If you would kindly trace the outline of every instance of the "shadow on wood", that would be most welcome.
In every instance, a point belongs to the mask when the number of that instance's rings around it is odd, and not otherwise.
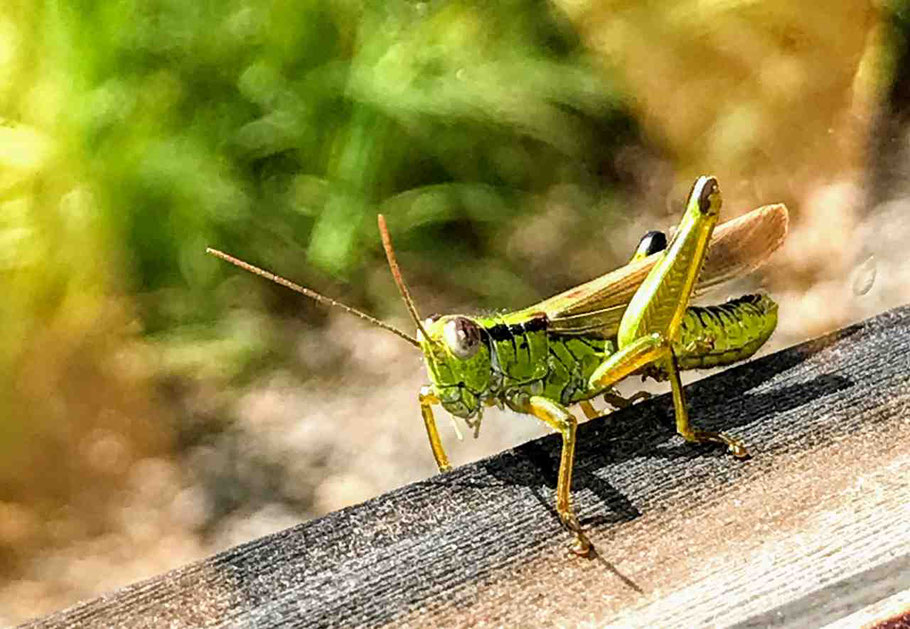
[[[674,434],[671,402],[667,395],[580,425],[573,491],[580,517],[598,550],[594,560],[574,558],[565,551],[569,538],[552,509],[560,440],[553,435],[253,542],[34,622],[31,627],[370,626],[464,626],[484,620],[503,626],[603,625],[642,626],[818,626],[843,618],[861,618],[863,611],[910,589],[910,485],[910,307],[904,307],[824,337],[706,378],[688,388],[694,423],[700,427],[722,429],[744,439],[753,458],[739,462],[716,447],[687,445]]]

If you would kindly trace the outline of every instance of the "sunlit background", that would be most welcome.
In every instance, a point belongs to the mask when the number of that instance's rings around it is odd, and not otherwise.
[[[903,2],[746,0],[438,2],[282,0],[60,2],[7,0],[0,5],[0,624],[20,622],[436,473],[415,399],[424,378],[420,356],[399,338],[342,313],[327,310],[204,254],[206,245],[216,246],[411,330],[382,254],[374,216],[386,213],[403,269],[422,313],[517,309],[624,263],[645,230],[673,226],[694,177],[712,172],[722,184],[727,219],[763,204],[785,201],[792,212],[788,244],[753,281],[781,301],[780,324],[769,352],[910,301],[910,66],[907,59],[910,11]],[[443,437],[456,465],[545,433],[531,418],[491,411],[478,438],[460,442],[443,417]]]

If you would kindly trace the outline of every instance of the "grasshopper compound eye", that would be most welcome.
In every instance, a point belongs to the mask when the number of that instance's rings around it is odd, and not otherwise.
[[[443,337],[446,344],[455,356],[463,360],[469,359],[477,353],[481,343],[481,332],[479,326],[471,320],[465,317],[455,317],[444,325]]]

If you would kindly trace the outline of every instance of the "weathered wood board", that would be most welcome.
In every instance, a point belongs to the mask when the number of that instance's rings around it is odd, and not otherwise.
[[[739,462],[716,448],[686,445],[673,432],[670,396],[663,396],[580,426],[574,488],[577,508],[599,552],[593,560],[574,558],[564,550],[568,539],[552,508],[560,439],[544,438],[276,534],[33,622],[29,627],[202,627],[447,626],[787,627],[858,626],[900,613],[910,602],[910,307],[903,307],[823,338],[776,353],[700,381],[688,388],[693,417],[699,426],[722,429],[745,439],[753,457]],[[411,421],[415,409],[406,408],[401,421]]]

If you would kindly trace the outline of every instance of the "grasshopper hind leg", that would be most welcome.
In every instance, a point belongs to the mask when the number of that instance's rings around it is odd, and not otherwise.
[[[687,441],[697,443],[710,442],[724,444],[736,458],[747,458],[749,454],[742,441],[721,433],[694,429],[690,424],[684,390],[680,378],[676,358],[671,350],[665,362],[665,368],[670,381],[675,414],[677,432]]]
[[[601,390],[624,378],[651,363],[663,364],[670,382],[673,398],[677,432],[688,442],[710,442],[725,444],[732,454],[740,459],[749,455],[742,442],[721,433],[694,429],[690,423],[685,396],[674,355],[667,340],[660,333],[653,333],[636,340],[610,357],[596,369],[589,381],[589,387],[593,390]]]
[[[629,262],[635,262],[645,258],[653,254],[666,249],[668,243],[666,235],[660,231],[649,231],[643,236],[638,245],[635,252]]]

